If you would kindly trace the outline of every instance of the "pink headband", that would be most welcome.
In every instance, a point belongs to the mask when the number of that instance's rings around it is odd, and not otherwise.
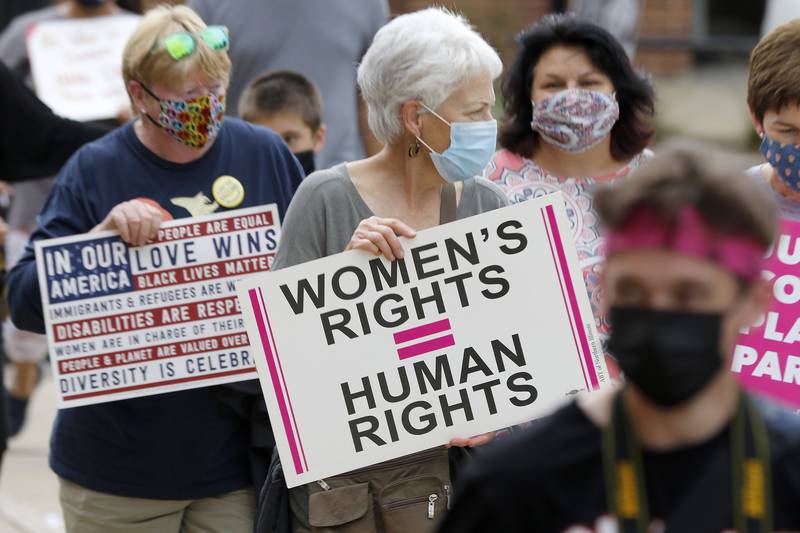
[[[714,262],[745,280],[753,280],[760,275],[765,248],[754,239],[743,236],[734,236],[717,232],[708,227],[697,210],[692,205],[682,209],[671,225],[651,209],[643,206],[634,211],[625,222],[623,229],[610,232],[606,242],[606,255],[610,256],[616,253],[641,248],[665,248]]]

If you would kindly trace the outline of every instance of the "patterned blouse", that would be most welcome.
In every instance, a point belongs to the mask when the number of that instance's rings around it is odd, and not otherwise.
[[[600,270],[603,257],[602,240],[599,221],[593,206],[593,191],[597,185],[611,184],[625,177],[652,156],[652,152],[646,150],[633,158],[626,166],[614,174],[606,176],[577,178],[557,176],[540,167],[530,159],[522,157],[508,150],[504,149],[497,152],[484,171],[484,177],[492,181],[504,191],[513,204],[555,192],[561,191],[565,200],[567,213],[598,330],[602,338],[606,338],[608,331],[608,323],[600,313]]]

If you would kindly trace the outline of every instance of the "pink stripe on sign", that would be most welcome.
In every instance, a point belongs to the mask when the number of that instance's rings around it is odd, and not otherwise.
[[[288,386],[283,372],[281,360],[275,343],[275,339],[262,291],[259,287],[258,291],[260,304],[263,311],[269,333],[269,338],[277,363],[277,367],[281,377],[281,386],[286,392],[286,397],[288,402],[289,410],[297,440],[306,470],[309,470],[308,463],[305,454],[299,429],[294,412],[291,397],[288,392]]]
[[[579,362],[583,371],[583,376],[586,388],[590,389],[589,383],[587,377],[587,372],[583,365],[581,353],[575,333],[576,328],[574,324],[574,320],[572,316],[569,312],[569,308],[566,295],[564,291],[563,279],[560,271],[553,246],[553,241],[543,207],[541,214],[546,234],[548,238],[548,242],[556,273],[559,282],[559,286],[564,304],[567,314],[574,345],[578,356]]]
[[[447,335],[445,336],[439,337],[423,342],[401,348],[397,350],[400,359],[402,360],[424,354],[454,345],[455,343],[453,335]]]
[[[451,328],[449,319],[444,319],[425,325],[419,326],[395,333],[393,336],[396,344],[400,344],[430,335],[448,330]]]
[[[281,387],[274,359],[274,357],[261,308],[255,289],[249,289],[249,294],[251,305],[253,310],[266,360],[276,398],[289,445],[296,473],[300,474],[304,472],[302,462],[299,454],[286,403],[284,391]]]
[[[585,331],[584,324],[579,307],[572,282],[563,245],[552,205],[546,207],[549,222],[554,239],[568,295],[573,316],[575,317],[576,324],[586,366],[589,374],[592,390],[597,390],[599,387],[599,383]]]

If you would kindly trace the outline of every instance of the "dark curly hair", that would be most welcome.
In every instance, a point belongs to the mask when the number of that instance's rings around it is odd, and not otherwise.
[[[531,90],[535,68],[541,56],[549,49],[555,46],[578,47],[585,52],[594,66],[609,77],[615,89],[621,115],[611,131],[611,156],[618,161],[627,161],[642,151],[651,141],[654,131],[651,121],[654,111],[654,94],[649,78],[635,72],[627,55],[618,41],[607,31],[596,25],[581,21],[570,15],[552,14],[544,17],[537,23],[517,37],[520,50],[504,80],[502,88],[506,118],[501,128],[498,142],[504,147],[524,157],[532,157],[539,140],[539,134],[531,128],[532,109]]]

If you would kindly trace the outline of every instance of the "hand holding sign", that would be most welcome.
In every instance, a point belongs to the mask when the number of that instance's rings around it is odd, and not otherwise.
[[[448,447],[476,447],[485,445],[492,441],[497,433],[493,431],[468,438],[457,438],[451,439],[447,446]]]
[[[396,219],[372,216],[359,224],[345,250],[363,250],[376,255],[382,255],[389,261],[404,258],[404,252],[397,235],[409,238],[413,238],[417,234],[414,230],[404,223]]]
[[[118,231],[123,241],[132,246],[141,246],[147,244],[157,237],[161,224],[169,213],[152,201],[147,201],[143,199],[136,199],[129,201],[123,202],[114,207],[102,222],[92,229],[91,232],[108,231]]]

